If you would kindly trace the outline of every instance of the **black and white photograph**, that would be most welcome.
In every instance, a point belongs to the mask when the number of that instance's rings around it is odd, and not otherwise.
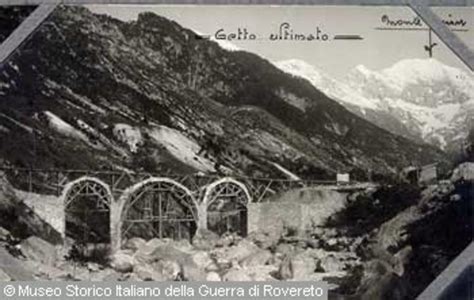
[[[408,6],[213,5],[126,4],[0,5],[0,281],[80,281],[299,282],[327,282],[329,299],[394,300],[416,299],[467,250],[474,237],[474,74],[468,63]],[[431,7],[447,29],[472,52],[474,48],[474,7]],[[470,274],[447,299],[472,300],[472,266]]]

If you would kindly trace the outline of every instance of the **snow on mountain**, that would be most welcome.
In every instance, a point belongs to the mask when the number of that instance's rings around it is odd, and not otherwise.
[[[194,39],[196,32],[184,28],[175,22],[151,12],[140,13],[136,21],[123,22],[106,16],[93,14],[84,7],[58,7],[50,21],[55,26],[41,26],[9,61],[13,67],[6,67],[0,75],[2,98],[0,102],[0,158],[19,166],[33,166],[37,168],[104,169],[191,174],[198,172],[236,174],[260,177],[282,177],[282,170],[267,162],[275,163],[301,178],[331,179],[337,170],[371,171],[384,176],[414,161],[421,164],[446,160],[445,155],[436,149],[400,138],[358,117],[303,81],[279,71],[260,56],[246,51],[223,51],[215,41]],[[42,160],[37,160],[36,153],[42,153]],[[335,94],[340,88],[331,87]],[[37,138],[31,140],[32,130]],[[353,99],[343,95],[349,102]]]
[[[417,84],[421,82],[446,81],[450,82],[456,86],[461,90],[467,91],[474,88],[474,83],[471,76],[459,69],[445,65],[437,60],[432,58],[430,59],[410,59],[399,61],[391,67],[381,71],[381,74],[391,80],[398,83],[402,88],[405,88],[411,84]]]
[[[299,60],[291,60],[275,63],[278,67],[286,72],[306,79],[319,89],[345,106],[349,109],[381,127],[398,134],[408,136],[399,129],[408,129],[412,135],[444,149],[449,147],[452,142],[465,137],[473,125],[474,105],[474,76],[456,68],[444,64],[435,59],[406,59],[398,62],[388,68],[378,71],[372,70],[362,65],[356,66],[343,80],[338,81],[323,73],[307,63]],[[394,126],[393,122],[386,123],[387,116],[391,116],[403,126]]]
[[[304,61],[296,59],[292,59],[290,60],[276,62],[275,65],[282,70],[292,75],[301,77],[307,80],[320,90],[330,97],[345,103],[358,106],[358,107],[369,108],[373,109],[377,108],[377,101],[369,101],[357,94],[349,87],[343,83],[336,80],[328,75],[323,73]]]
[[[465,137],[473,123],[473,114],[472,103],[474,99],[474,76],[461,70],[444,64],[435,59],[407,59],[398,62],[391,67],[378,71],[373,71],[363,67],[358,67],[349,73],[345,80],[350,87],[358,92],[363,97],[367,99],[376,99],[380,101],[379,109],[389,112],[403,123],[409,127],[426,141],[439,146],[444,149],[457,139]]]

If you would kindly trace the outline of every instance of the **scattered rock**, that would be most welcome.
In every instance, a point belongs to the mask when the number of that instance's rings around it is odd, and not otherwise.
[[[233,268],[234,269],[230,269],[223,277],[223,281],[245,281],[252,281],[252,280],[246,273],[245,271],[246,270]]]
[[[250,240],[259,247],[263,249],[270,249],[276,247],[281,237],[282,236],[277,233],[273,233],[258,231],[260,232],[254,232],[249,235],[248,238]]]
[[[216,244],[216,247],[229,247],[236,244],[239,240],[239,237],[233,234],[224,234],[224,235],[220,237]]]
[[[134,267],[134,272],[137,276],[139,278],[144,281],[164,281],[166,280],[162,273],[158,270],[155,270],[151,265],[145,264],[139,264]]]
[[[461,180],[470,181],[474,181],[474,162],[467,162],[460,164],[453,172],[451,179],[452,182],[456,182]]]
[[[218,273],[214,272],[209,272],[206,277],[206,281],[213,282],[220,282],[221,280],[221,278]]]
[[[320,265],[324,270],[326,272],[336,272],[340,271],[344,268],[344,264],[333,255],[330,254],[320,259]]]
[[[182,240],[173,241],[173,246],[183,252],[188,253],[194,252],[196,250],[192,244],[187,240],[186,239],[182,239]]]
[[[315,272],[316,266],[315,260],[305,252],[302,252],[292,257],[290,261],[291,263],[292,279],[297,280],[306,280],[309,276],[311,274]]]
[[[292,245],[283,243],[284,244],[280,244],[276,247],[275,252],[284,255],[289,255],[293,253],[294,251],[294,247]]]
[[[147,243],[144,239],[137,237],[133,237],[126,242],[123,248],[131,250],[135,252],[136,251],[139,249],[143,248]],[[153,246],[151,245],[150,245],[151,247]]]
[[[189,281],[205,281],[206,279],[206,275],[205,271],[197,266],[192,259],[187,259],[181,263],[181,266],[183,274],[184,279],[188,280]]]
[[[260,251],[259,247],[258,247],[252,242],[246,239],[244,239],[236,246],[230,247],[228,250],[226,254],[226,258],[230,261],[237,260],[235,261],[240,261],[247,257]]]
[[[135,261],[133,257],[120,251],[116,253],[111,257],[111,264],[112,268],[119,272],[124,273],[132,272]]]
[[[105,269],[97,272],[91,273],[91,276],[90,281],[106,282],[110,282],[112,281],[114,282],[122,280],[122,274],[118,273],[111,269]]]
[[[166,281],[174,281],[180,278],[180,276],[184,274],[184,273],[181,266],[175,261],[163,261],[158,263],[161,269],[161,271],[163,275],[166,279]]]
[[[167,245],[157,247],[149,254],[148,261],[152,262],[161,261],[159,260],[166,261],[176,261],[181,263],[185,261],[192,261],[191,255],[182,251],[178,249],[172,244],[165,244]]]
[[[270,251],[266,250],[259,250],[259,251],[248,256],[241,261],[241,265],[244,267],[261,266],[266,265],[270,260],[273,256]]]
[[[289,255],[287,255],[282,261],[280,265],[279,269],[276,275],[277,278],[281,280],[287,280],[293,278],[293,274],[291,262],[291,256]]]
[[[195,235],[192,240],[192,243],[195,248],[199,250],[211,250],[215,248],[219,242],[220,238],[218,235],[208,230],[200,229],[198,229]]]
[[[278,271],[278,266],[273,266],[267,265],[265,266],[256,266],[245,268],[246,274],[254,281],[264,282],[269,281],[275,281],[278,279],[276,279],[270,274],[273,274]]]
[[[215,267],[215,263],[214,262],[211,258],[208,252],[203,251],[199,251],[193,254],[192,255],[192,259],[197,266],[198,267],[203,270],[208,270],[211,268]]]
[[[91,272],[98,272],[103,269],[99,264],[91,262],[88,262],[87,265],[87,269]]]

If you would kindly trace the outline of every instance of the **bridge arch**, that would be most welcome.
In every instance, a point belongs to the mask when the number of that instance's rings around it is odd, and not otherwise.
[[[113,202],[113,196],[109,185],[101,180],[94,177],[84,176],[68,183],[63,189],[61,197],[63,205],[64,216],[63,229],[61,233],[64,241],[68,237],[82,244],[108,244],[111,240],[111,232],[110,219]]]
[[[147,239],[156,238],[191,239],[196,229],[198,205],[192,192],[186,187],[173,179],[162,177],[152,177],[136,184],[126,189],[118,200],[112,219],[113,235],[112,239],[114,244],[113,246],[115,250],[119,249],[125,240],[134,237],[139,237]]]
[[[234,232],[242,236],[246,236],[248,232],[247,219],[248,205],[253,200],[246,185],[241,182],[229,177],[226,177],[221,179],[217,180],[205,187],[203,199],[203,211],[201,213],[202,222],[207,222],[202,226],[220,235],[226,232]]]

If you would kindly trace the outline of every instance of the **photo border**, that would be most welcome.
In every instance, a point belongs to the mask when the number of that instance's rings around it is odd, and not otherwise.
[[[431,7],[465,7],[474,9],[474,0],[421,0],[417,1],[401,0],[296,0],[220,0],[158,0],[0,0],[0,6],[39,5],[10,35],[0,46],[0,70],[16,51],[53,11],[59,5],[109,4],[156,5],[264,5],[287,6],[303,5],[314,6],[400,6],[409,7],[420,17],[470,70],[474,71],[474,51],[468,48],[462,40],[450,30],[448,26],[442,22],[441,18],[432,11]],[[474,241],[469,246],[451,262],[448,266],[416,299],[421,300],[441,299],[446,291],[467,271],[474,267]],[[473,293],[474,287],[471,287],[471,293]]]

